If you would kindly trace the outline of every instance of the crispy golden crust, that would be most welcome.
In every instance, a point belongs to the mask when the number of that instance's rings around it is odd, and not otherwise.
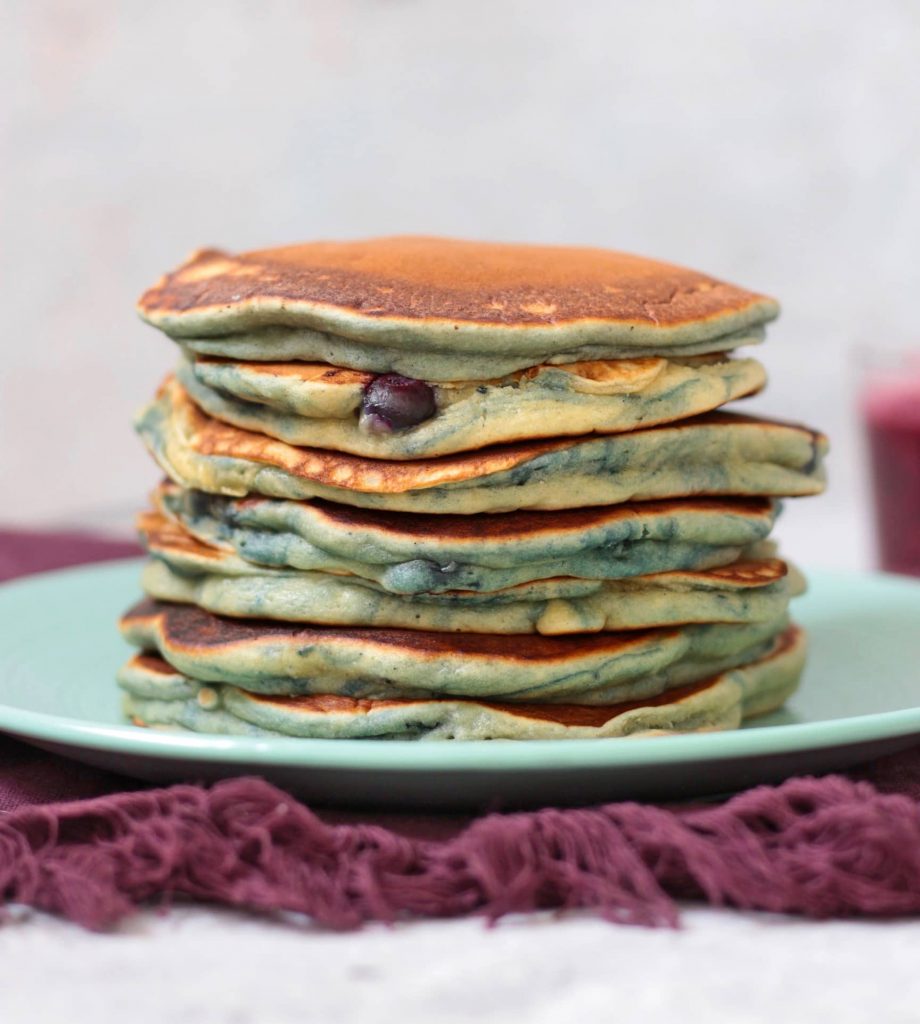
[[[296,446],[225,423],[204,413],[175,378],[169,377],[159,391],[167,395],[177,427],[190,448],[200,455],[235,458],[274,467],[292,475],[326,486],[376,494],[393,494],[479,479],[510,470],[543,454],[577,446],[595,438],[576,437],[515,442],[488,447],[481,450],[412,460],[373,459],[329,450]],[[648,428],[652,431],[691,431],[700,426],[728,425],[754,425],[759,431],[797,429],[815,444],[825,443],[822,435],[803,426],[731,413],[712,412],[676,423]]]
[[[331,486],[378,493],[400,493],[404,491],[473,479],[507,470],[539,454],[572,445],[572,439],[515,443],[467,453],[408,461],[374,459],[328,450],[293,446],[264,435],[232,426],[202,412],[176,380],[170,377],[165,384],[182,432],[195,451],[204,456],[222,456],[249,460],[276,467],[294,475]]]
[[[524,719],[548,721],[570,726],[601,727],[613,718],[637,708],[676,704],[714,685],[716,679],[708,679],[701,682],[674,688],[642,700],[595,706],[571,704],[516,703],[470,699],[470,703]],[[404,699],[359,699],[336,695],[294,696],[290,697],[259,694],[251,694],[250,699],[258,703],[273,705],[289,711],[316,714],[348,714],[359,716],[376,710],[415,705],[421,706],[431,701]]]
[[[723,581],[736,587],[759,587],[769,585],[785,577],[788,571],[786,563],[777,557],[764,559],[739,561],[724,566],[695,571],[682,571],[674,574],[686,579],[698,579],[706,582]]]
[[[337,367],[324,363],[288,362],[257,362],[222,359],[216,357],[198,356],[195,362],[206,365],[229,364],[266,378],[291,378],[300,383],[320,383],[330,386],[344,387],[357,385],[363,387],[373,381],[377,375],[372,373]]]
[[[587,320],[668,328],[701,323],[762,307],[761,321],[776,315],[774,300],[686,268],[605,249],[507,244],[407,236],[344,242],[316,242],[233,255],[210,249],[200,250],[144,294],[137,305],[142,315],[153,323],[186,315],[261,307],[277,309],[287,322],[298,313],[325,309],[363,318],[501,326],[512,328],[557,325]]]
[[[176,553],[193,555],[198,558],[218,561],[225,555],[222,551],[193,537],[180,525],[156,510],[144,510],[136,517],[135,524],[138,532],[150,548]]]

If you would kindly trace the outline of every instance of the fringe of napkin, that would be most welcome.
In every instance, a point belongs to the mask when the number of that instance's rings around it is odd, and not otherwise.
[[[184,897],[264,912],[299,912],[330,928],[350,929],[365,922],[480,914],[493,921],[506,914],[544,909],[589,909],[616,923],[674,926],[679,922],[675,899],[701,899],[713,905],[796,913],[816,918],[861,914],[896,915],[920,911],[920,805],[908,796],[879,793],[870,783],[832,776],[794,779],[780,786],[755,788],[718,806],[677,810],[625,802],[592,808],[488,815],[447,840],[416,839],[372,824],[327,824],[293,798],[259,778],[233,779],[207,788],[185,785],[21,809],[0,817],[0,898],[59,914],[93,930],[110,926],[139,906]]]

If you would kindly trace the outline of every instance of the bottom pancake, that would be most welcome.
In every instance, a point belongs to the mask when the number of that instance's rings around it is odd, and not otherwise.
[[[494,701],[445,698],[366,700],[337,695],[289,697],[254,694],[226,684],[202,684],[176,671],[156,654],[142,653],[134,656],[119,672],[119,683],[125,692],[125,713],[138,725],[179,728],[203,733],[333,739],[352,738],[447,740],[603,738],[726,730],[737,727],[744,719],[776,709],[795,691],[804,664],[806,640],[801,628],[791,626],[774,639],[767,651],[756,661],[644,700],[603,705],[505,703]]]
[[[275,696],[335,695],[371,699],[453,697],[520,702],[602,705],[657,696],[661,692],[705,679],[760,658],[789,623],[784,612],[774,620],[752,623],[705,623],[654,629],[558,636],[451,633],[394,629],[321,627],[275,621],[223,618],[192,605],[145,600],[127,612],[120,622],[125,639],[142,650],[155,651],[180,672],[203,682],[229,683],[248,691]]]

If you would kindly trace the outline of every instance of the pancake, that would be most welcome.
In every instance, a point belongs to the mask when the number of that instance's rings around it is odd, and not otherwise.
[[[805,591],[802,576],[779,559],[750,552],[747,558],[721,568],[694,572],[673,572],[609,581],[556,578],[491,592],[457,591],[412,597],[390,594],[376,584],[356,576],[258,567],[233,554],[202,544],[165,518],[152,513],[141,517],[139,527],[152,558],[141,577],[145,592],[158,600],[194,604],[218,615],[331,625],[396,627],[407,629],[505,634],[538,633],[549,635],[643,628],[697,622],[770,622],[785,612],[790,598]]]
[[[343,573],[377,582],[384,590],[399,594],[496,590],[555,577],[611,579],[683,569],[695,571],[735,562],[743,549],[767,538],[779,510],[776,501],[756,498],[694,498],[550,512],[516,512],[479,517],[390,513],[322,502],[293,502],[261,497],[232,499],[163,483],[152,496],[158,511],[204,544],[268,567]]]
[[[422,458],[478,449],[490,445],[534,438],[616,433],[678,420],[712,410],[727,402],[758,391],[766,381],[765,369],[756,360],[707,357],[693,361],[658,358],[585,362],[562,366],[544,365],[491,381],[470,381],[431,386],[424,394],[431,396],[431,409],[419,423],[398,429],[361,406],[375,375],[314,363],[262,363],[207,359],[181,362],[176,376],[194,401],[209,415],[247,430],[263,433],[291,444],[325,448],[373,458]]]
[[[702,494],[783,496],[819,493],[825,484],[821,461],[828,445],[823,436],[801,426],[727,413],[712,413],[673,425],[602,437],[533,441],[490,447],[477,452],[415,461],[374,460],[320,449],[300,448],[225,424],[201,412],[176,380],[170,377],[138,419],[137,429],[164,471],[178,484],[214,493],[241,496],[252,493],[291,499],[321,498],[365,507],[417,512],[474,514],[522,509],[558,509]]]
[[[660,629],[553,637],[529,635],[511,637],[489,634],[428,632],[396,629],[322,627],[263,620],[222,618],[192,605],[173,604],[146,599],[127,612],[120,622],[124,636],[133,646],[156,652],[182,673],[204,682],[229,682],[252,692],[279,695],[335,694],[358,698],[457,696],[519,701],[594,704],[643,699],[755,660],[788,625],[785,613],[775,621],[739,624],[698,624]]]
[[[197,353],[244,360],[305,360],[378,373],[396,372],[427,381],[469,380],[474,365],[491,378],[539,364],[654,355],[688,355],[729,350],[762,339],[763,325],[778,314],[776,301],[682,267],[604,249],[502,244],[415,237],[395,237],[346,242],[317,242],[233,255],[201,249],[142,296],[137,307],[142,317]]]
[[[600,249],[512,245],[407,237],[307,244],[234,255],[203,249],[141,296],[139,314],[178,343],[181,364],[137,419],[137,431],[168,477],[139,523],[150,557],[142,577],[148,597],[122,616],[122,634],[139,652],[119,673],[127,713],[139,724],[228,734],[429,739],[553,738],[646,735],[737,727],[743,718],[777,707],[796,686],[804,655],[804,635],[789,623],[788,602],[805,588],[801,574],[778,557],[768,537],[783,498],[823,491],[826,438],[804,426],[719,411],[722,405],[763,388],[764,367],[734,350],[760,340],[779,308],[772,299],[678,266]]]
[[[590,707],[566,704],[552,705],[447,699],[433,700],[367,700],[340,696],[286,697],[259,696],[229,685],[203,685],[175,671],[169,664],[151,653],[137,655],[119,672],[119,682],[125,692],[125,712],[139,725],[176,727],[206,733],[323,738],[362,738],[432,740],[549,739],[645,736],[737,728],[742,719],[778,708],[796,688],[805,657],[805,641],[802,631],[791,626],[754,662],[642,701]]]

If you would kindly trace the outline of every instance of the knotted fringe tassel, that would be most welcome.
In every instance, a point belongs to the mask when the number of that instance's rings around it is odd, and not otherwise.
[[[715,905],[793,912],[818,918],[858,914],[893,915],[920,911],[920,805],[906,796],[881,794],[868,784],[834,776],[754,789],[715,807],[675,811],[629,803],[574,810],[548,810],[480,818],[455,837],[444,841],[406,838],[378,825],[328,825],[291,797],[258,778],[235,779],[204,788],[183,786],[20,810],[0,819],[0,898],[33,906],[97,929],[116,921],[141,904],[178,895],[252,910],[301,912],[330,928],[353,928],[365,921],[481,914],[489,918],[546,908],[588,908],[612,921],[648,925],[677,925],[675,898],[701,899]]]

